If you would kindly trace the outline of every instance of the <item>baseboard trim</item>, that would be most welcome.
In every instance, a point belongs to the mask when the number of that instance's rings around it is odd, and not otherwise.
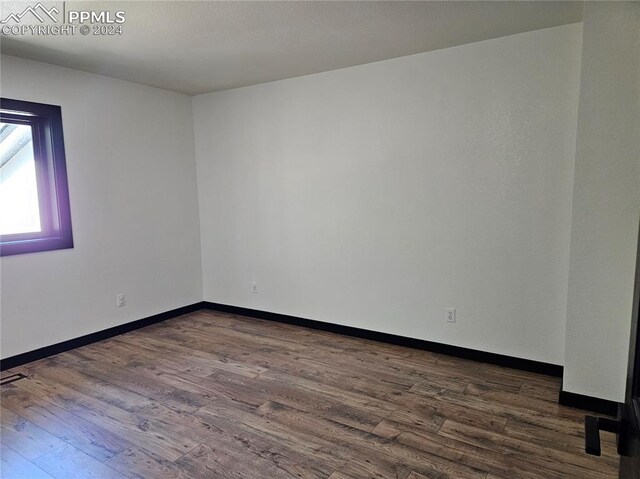
[[[619,404],[616,402],[599,398],[574,393],[561,390],[559,394],[559,404],[570,407],[580,409],[611,416],[617,416]]]
[[[30,362],[38,360],[103,340],[138,329],[205,308],[204,304],[199,302],[144,318],[86,335],[20,354],[0,360],[0,371],[17,367]]]
[[[0,371],[14,368],[38,360],[148,326],[189,313],[204,309],[278,322],[360,338],[413,348],[447,355],[555,377],[562,377],[563,367],[558,365],[455,346],[358,328],[270,312],[204,301],[185,306],[79,337],[0,360]],[[559,404],[616,417],[619,406],[616,402],[561,390],[559,396]]]
[[[355,337],[418,349],[447,355],[511,368],[556,377],[562,377],[563,366],[487,352],[391,334],[297,317],[276,313],[205,301],[201,304],[205,309],[245,316],[294,325]]]

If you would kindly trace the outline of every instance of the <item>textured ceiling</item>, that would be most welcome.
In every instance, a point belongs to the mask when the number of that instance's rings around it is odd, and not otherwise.
[[[0,43],[2,53],[51,63],[186,93],[196,94],[260,83],[356,65],[574,22],[582,21],[582,2],[508,1],[488,1],[410,2],[406,1],[340,2],[228,2],[93,1],[89,2],[66,2],[66,9],[126,11],[122,36],[1,36]],[[0,5],[0,18],[29,4],[3,1]],[[62,2],[43,2],[46,6],[55,5],[62,7]]]

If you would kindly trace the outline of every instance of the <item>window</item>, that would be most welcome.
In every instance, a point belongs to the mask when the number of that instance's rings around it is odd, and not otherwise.
[[[61,114],[61,108],[57,106],[0,98],[0,252],[1,256],[73,247]]]

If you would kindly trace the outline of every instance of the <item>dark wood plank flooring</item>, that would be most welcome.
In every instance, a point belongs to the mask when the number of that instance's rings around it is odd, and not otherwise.
[[[1,387],[1,474],[3,479],[76,478],[313,478],[484,479],[617,478],[617,461],[613,438],[603,433],[603,457],[597,458],[583,454],[583,412],[557,405],[558,379],[426,352],[297,327],[207,311],[200,311],[20,367],[2,374],[21,372],[29,377]]]

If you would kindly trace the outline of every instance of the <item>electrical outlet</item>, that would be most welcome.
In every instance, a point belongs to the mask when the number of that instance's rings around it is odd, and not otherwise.
[[[258,294],[258,283],[257,281],[253,281],[251,284],[251,292],[254,293]]]
[[[122,307],[126,306],[126,297],[124,293],[122,293],[116,295],[116,303],[118,307]]]
[[[450,323],[455,323],[456,319],[456,309],[454,308],[447,308],[446,313],[446,321]]]

